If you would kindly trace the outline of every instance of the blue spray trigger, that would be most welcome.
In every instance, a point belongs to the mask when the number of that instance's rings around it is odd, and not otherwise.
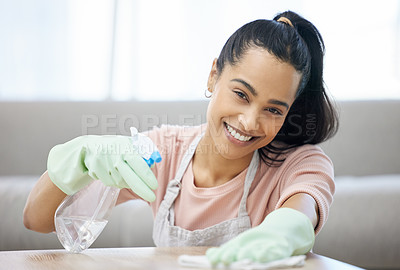
[[[146,160],[147,165],[151,168],[154,164],[154,162],[152,158],[148,159],[143,158],[144,160],[145,162]]]
[[[138,130],[134,127],[130,127],[132,139],[133,144],[137,149],[139,153],[150,168],[154,166],[155,163],[159,163],[162,159],[160,154],[156,146],[152,141],[150,138],[143,134],[138,133]]]
[[[146,162],[150,168],[154,166],[155,163],[158,163],[162,161],[162,159],[160,153],[157,151],[156,151],[152,153],[150,158],[148,159],[147,159],[143,157],[143,158]]]
[[[153,159],[155,163],[158,163],[162,161],[162,158],[159,152],[157,151],[156,151],[152,153],[151,157],[152,161]]]

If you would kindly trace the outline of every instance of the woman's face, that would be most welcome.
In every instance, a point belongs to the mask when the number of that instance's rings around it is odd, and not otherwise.
[[[248,158],[256,150],[265,146],[271,142],[283,124],[290,107],[294,101],[296,92],[302,76],[290,64],[282,62],[265,50],[258,48],[250,48],[234,66],[226,65],[220,75],[217,72],[215,59],[208,81],[208,86],[212,94],[207,113],[207,127],[206,136],[210,136],[212,142],[221,155],[228,159]]]

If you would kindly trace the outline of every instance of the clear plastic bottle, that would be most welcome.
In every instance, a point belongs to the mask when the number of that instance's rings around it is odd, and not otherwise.
[[[112,210],[116,203],[120,189],[116,187],[105,186],[101,181],[92,181],[88,186],[76,193],[65,198],[56,210],[54,219],[57,236],[60,242],[67,251],[74,253],[79,253],[89,248],[101,233],[108,222]],[[150,138],[138,132],[136,128],[132,127],[131,130],[132,140],[134,145],[140,154],[150,167],[161,161],[160,153]]]

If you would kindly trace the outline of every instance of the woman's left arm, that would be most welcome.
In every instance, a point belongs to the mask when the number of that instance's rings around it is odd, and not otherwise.
[[[293,155],[285,160],[288,164],[284,175],[280,176],[282,180],[279,187],[279,199],[275,206],[275,210],[269,213],[261,223],[244,232],[217,248],[210,248],[206,254],[210,262],[215,263],[222,262],[226,264],[244,259],[249,259],[256,262],[267,262],[285,258],[291,256],[305,254],[311,250],[314,244],[315,236],[320,230],[326,221],[335,188],[333,177],[333,166],[331,161],[320,149],[313,146],[306,146],[291,154]]]
[[[211,248],[207,250],[206,254],[209,260],[212,264],[216,264],[220,262],[227,264],[245,259],[249,259],[256,262],[266,262],[286,258],[290,256],[305,254],[312,249],[315,239],[315,228],[318,222],[317,205],[314,199],[306,193],[296,193],[290,197],[282,204],[280,208],[273,211],[268,215],[261,224],[250,229],[240,234],[228,242],[217,248]]]
[[[317,225],[319,220],[318,207],[316,202],[312,196],[306,193],[297,193],[292,196],[283,203],[281,207],[291,208],[299,211],[306,215],[310,220],[315,229]]]

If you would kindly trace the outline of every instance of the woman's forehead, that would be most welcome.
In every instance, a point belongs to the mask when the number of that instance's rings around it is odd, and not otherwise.
[[[225,69],[224,68],[225,74],[224,75],[230,78],[229,80],[239,79],[244,81],[251,85],[256,91],[261,91],[268,90],[269,92],[273,91],[277,91],[287,96],[292,96],[294,97],[301,79],[301,74],[295,70],[295,68],[290,64],[282,61],[264,49],[249,49],[240,59],[240,60],[233,65],[227,65]]]

